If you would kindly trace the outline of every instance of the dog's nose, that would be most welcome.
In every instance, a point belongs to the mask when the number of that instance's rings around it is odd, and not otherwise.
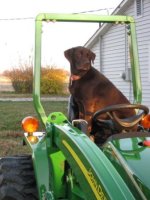
[[[88,70],[89,69],[91,65],[90,62],[80,65],[78,65],[77,68],[79,70]]]

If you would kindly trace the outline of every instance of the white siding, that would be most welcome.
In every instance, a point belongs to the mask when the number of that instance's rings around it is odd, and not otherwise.
[[[126,29],[124,25],[113,25],[110,29],[103,37],[103,43],[102,64],[102,72],[119,88],[127,97],[130,101],[132,101],[131,96],[132,96],[131,93],[132,92],[130,88],[131,87],[131,83],[123,80],[122,77],[122,73],[125,72],[127,67],[128,67],[127,62],[128,58],[126,54],[127,50],[126,44],[127,44],[125,36]]]
[[[135,8],[135,3],[132,4],[130,8],[124,14],[131,15],[135,18],[136,22],[137,39],[138,43],[139,60],[140,64],[140,68],[142,84],[142,96],[143,96],[142,100],[142,104],[144,104],[148,106],[150,109],[150,93],[149,89],[150,87],[149,76],[148,78],[149,72],[149,68],[150,66],[148,65],[149,61],[149,50],[150,32],[150,1],[148,0],[143,0],[143,14],[141,17],[137,17],[136,15]]]
[[[128,63],[129,57],[126,47],[125,28],[123,25],[113,25],[102,37],[102,38],[93,45],[92,49],[97,55],[97,59],[94,66],[101,71],[126,95],[128,99],[132,102],[133,98],[132,90],[132,86],[130,81],[125,81],[121,78],[121,74],[128,68],[130,63]],[[143,0],[143,12],[142,16],[138,17],[136,16],[135,1],[132,2],[128,8],[120,9],[123,11],[116,13],[119,14],[126,15],[130,15],[134,17],[136,22],[137,37],[138,45],[139,56],[142,85],[142,93],[143,99],[142,103],[150,107],[150,90],[149,92],[150,84],[150,62],[149,58],[150,52],[150,0]],[[100,53],[100,48],[102,50]]]
[[[92,50],[96,55],[96,58],[95,58],[93,66],[98,70],[100,71],[100,47],[99,40],[93,45]]]
[[[131,92],[130,85],[128,82],[124,81],[123,80],[121,76],[124,71],[125,73],[126,65],[126,51],[125,26],[123,25],[113,25],[105,35],[104,34],[101,40],[101,55],[99,51],[96,52],[100,54],[101,58],[101,64],[99,59],[99,63],[95,66],[98,70],[98,66],[97,65],[101,66],[101,72],[115,84],[127,97],[129,99],[132,101],[130,97],[131,97]],[[97,42],[92,49],[95,53],[95,47],[97,47],[97,51],[99,49],[100,49],[100,43],[98,47]]]

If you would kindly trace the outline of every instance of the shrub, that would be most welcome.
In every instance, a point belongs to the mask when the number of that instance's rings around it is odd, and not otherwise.
[[[65,90],[65,85],[67,77],[67,72],[65,70],[52,67],[46,66],[48,67],[42,68],[42,72],[41,89],[41,93],[46,94],[63,94]]]
[[[32,67],[27,67],[29,66],[25,65],[18,68],[13,68],[12,70],[6,71],[5,70],[4,75],[10,78],[12,82],[12,84],[16,93],[32,93],[32,90],[33,86],[32,88],[33,76]]]
[[[46,66],[48,67],[43,67],[41,71],[41,93],[44,94],[62,94],[66,93],[66,82],[68,74],[65,70],[56,68],[54,67]],[[18,68],[13,68],[12,70],[6,71],[5,70],[4,75],[10,78],[12,82],[12,84],[14,88],[16,93],[32,93],[33,86],[33,67],[26,65],[22,65]]]

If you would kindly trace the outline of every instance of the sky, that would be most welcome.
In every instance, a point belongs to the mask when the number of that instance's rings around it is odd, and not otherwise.
[[[34,59],[34,36],[35,32],[34,28],[35,22],[35,17],[40,13],[79,13],[89,11],[99,10],[102,9],[101,11],[90,12],[90,14],[100,14],[104,15],[112,12],[119,4],[121,0],[79,0],[7,0],[3,1],[1,0],[0,11],[0,53],[1,57],[0,62],[0,74],[5,70],[9,70],[15,67],[25,64],[31,63]],[[92,23],[93,24],[84,23],[63,23],[58,22],[56,23],[43,23],[42,34],[42,65],[54,65],[58,67],[62,67],[68,70],[69,69],[69,65],[68,61],[64,58],[64,52],[65,50],[74,46],[81,46],[85,44],[87,40],[91,37],[98,28],[98,24]]]

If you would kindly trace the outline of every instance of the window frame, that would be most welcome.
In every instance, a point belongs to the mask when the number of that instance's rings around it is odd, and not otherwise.
[[[135,16],[138,17],[138,18],[143,16],[143,0],[135,0]]]

